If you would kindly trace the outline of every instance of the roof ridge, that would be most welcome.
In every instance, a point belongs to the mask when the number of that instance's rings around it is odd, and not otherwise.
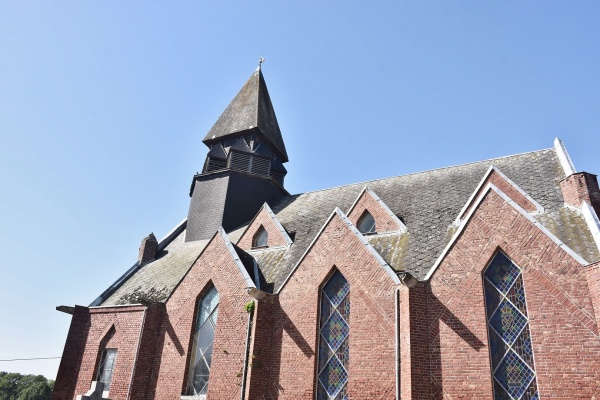
[[[465,166],[484,162],[520,156],[532,153],[539,153],[551,150],[555,150],[555,148],[551,147],[543,149],[519,153],[505,156],[482,160],[472,162],[437,168],[414,172],[402,175],[398,175],[364,181],[352,183],[320,189],[290,195],[289,197],[295,197],[307,194],[315,193],[323,191],[343,188],[356,185],[367,185],[370,183],[385,180],[421,174],[434,171],[438,171],[453,168]]]

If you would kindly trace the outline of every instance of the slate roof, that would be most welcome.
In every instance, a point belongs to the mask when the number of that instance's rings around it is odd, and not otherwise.
[[[367,236],[367,240],[390,266],[398,272],[406,271],[422,281],[455,232],[457,226],[452,224],[492,164],[496,167],[544,208],[544,213],[534,217],[562,241],[589,262],[600,260],[600,255],[580,211],[565,206],[559,184],[565,176],[555,149],[553,148],[489,160],[310,192],[286,197],[271,206],[273,213],[295,242],[287,248],[253,250],[246,252],[256,259],[260,270],[261,289],[273,293],[278,291],[336,207],[346,213],[366,185],[375,192],[381,199],[407,226],[408,232]],[[158,260],[143,267],[132,276],[105,301],[103,305],[123,304],[135,301],[136,297],[150,297],[157,301],[164,301],[204,248],[207,241],[183,243],[183,233],[165,248],[166,252]],[[246,226],[228,234],[232,243],[236,243]]]
[[[264,78],[259,67],[251,76],[242,88],[221,115],[202,141],[207,144],[215,140],[227,136],[251,129],[258,129],[270,142],[280,154],[283,162],[287,162],[288,158],[285,146]]]
[[[193,264],[210,240],[202,240],[190,242],[185,242],[185,229],[167,245],[157,256],[156,260],[141,267],[102,303],[103,306],[165,301],[176,286]]]
[[[278,291],[290,272],[306,250],[336,206],[346,213],[364,187],[372,189],[391,210],[404,222],[408,229],[407,233],[391,235],[367,236],[368,241],[395,270],[409,272],[418,279],[424,278],[454,233],[453,222],[492,164],[545,208],[545,214],[536,217],[554,234],[589,262],[598,260],[600,256],[581,213],[576,210],[565,208],[559,182],[566,177],[555,152],[555,148],[522,154],[384,179],[377,180],[317,191],[288,197],[271,207],[276,216],[288,232],[294,232],[294,244],[283,254],[271,254],[267,251],[252,251],[267,281],[272,284],[274,292]],[[229,235],[235,242],[238,231]]]

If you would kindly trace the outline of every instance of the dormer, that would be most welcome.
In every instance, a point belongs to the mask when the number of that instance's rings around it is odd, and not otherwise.
[[[347,213],[349,219],[363,235],[371,235],[381,233],[401,233],[406,232],[407,228],[404,224],[375,193],[369,187],[365,187]]]

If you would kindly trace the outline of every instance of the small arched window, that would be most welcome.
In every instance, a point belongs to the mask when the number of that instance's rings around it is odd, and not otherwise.
[[[365,234],[372,233],[376,233],[376,226],[375,221],[372,215],[366,210],[365,210],[361,217],[359,219],[357,225],[358,230],[362,233]]]
[[[253,239],[252,247],[267,247],[268,245],[268,233],[262,225],[260,227],[254,236]]]
[[[196,324],[194,332],[188,376],[186,395],[194,396],[205,395],[207,394],[214,339],[218,313],[219,293],[213,285],[204,295],[198,305],[196,317]]]

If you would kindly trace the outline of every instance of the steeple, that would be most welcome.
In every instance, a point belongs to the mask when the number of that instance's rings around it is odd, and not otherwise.
[[[191,199],[186,232],[186,242],[211,238],[220,226],[228,232],[250,221],[264,203],[272,203],[289,194],[284,188],[284,179],[287,171],[283,165],[288,159],[281,133],[262,72],[259,66],[225,110],[203,140],[210,150],[207,155],[202,172],[194,176],[190,192]]]
[[[283,162],[287,162],[288,158],[282,136],[261,69],[260,64],[255,71],[218,119],[202,141],[208,146],[227,137],[241,135],[251,132],[255,132],[259,134],[271,145]]]

